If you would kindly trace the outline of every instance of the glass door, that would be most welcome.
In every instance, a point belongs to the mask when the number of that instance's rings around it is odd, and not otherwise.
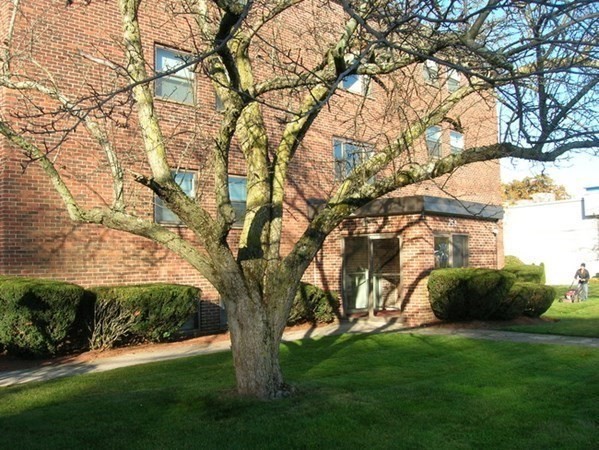
[[[400,299],[401,285],[399,257],[399,239],[395,237],[391,238],[377,238],[375,237],[370,239],[371,245],[371,258],[373,294],[374,298],[373,305],[376,310],[396,309],[400,309]]]
[[[370,271],[369,250],[369,242],[368,238],[362,237],[355,237],[345,239],[345,251],[344,282],[346,307],[348,311],[367,310],[370,295],[369,276]]]
[[[351,237],[345,239],[344,291],[347,312],[367,311],[372,314],[375,310],[400,309],[401,286],[399,248],[399,239],[395,237],[376,236]]]

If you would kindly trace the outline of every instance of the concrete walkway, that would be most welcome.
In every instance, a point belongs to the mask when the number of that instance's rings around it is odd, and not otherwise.
[[[57,378],[95,372],[101,372],[123,367],[225,351],[230,349],[230,341],[226,339],[217,339],[213,341],[190,345],[165,345],[164,348],[154,347],[147,349],[135,349],[117,356],[99,358],[89,362],[67,363],[0,373],[0,387],[3,387],[35,381],[44,381]],[[361,320],[353,322],[345,322],[314,328],[287,331],[283,337],[283,341],[293,341],[321,336],[355,333],[371,333],[394,332],[423,335],[447,335],[475,339],[543,344],[581,346],[599,348],[599,338],[587,338],[521,333],[482,329],[453,329],[440,327],[418,328],[407,329],[400,321]]]

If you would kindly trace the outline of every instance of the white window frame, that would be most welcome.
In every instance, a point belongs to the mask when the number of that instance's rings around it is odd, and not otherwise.
[[[195,105],[195,74],[190,67],[185,67],[172,74],[157,78],[154,82],[154,91],[157,98],[181,104],[191,105]],[[174,68],[180,65],[169,65],[167,60],[179,60],[181,64],[185,63],[187,58],[191,58],[191,54],[156,45],[155,48],[155,70],[157,74]],[[189,92],[184,94],[183,98],[173,98],[177,89],[176,84],[178,84],[185,88]],[[176,85],[169,87],[169,83]]]
[[[232,227],[235,228],[242,228],[244,223],[246,213],[247,199],[247,176],[232,175],[228,175],[229,194],[230,198],[231,205],[235,211],[236,215],[235,217],[235,221]],[[241,199],[234,197],[233,193],[237,191],[231,187],[233,183],[243,184],[244,186],[243,194]]]
[[[438,64],[434,61],[430,60],[425,60],[422,66],[422,73],[424,81],[428,84],[435,86],[439,86],[439,68]]]
[[[455,92],[460,88],[461,84],[461,74],[457,71],[454,69],[449,69],[447,73],[447,79],[446,83],[448,92],[451,93]]]
[[[348,75],[342,79],[341,84],[341,88],[346,91],[356,94],[363,95],[368,95],[370,87],[370,78],[368,75],[358,74],[351,74],[353,75]]]
[[[462,152],[465,148],[464,139],[464,135],[458,131],[452,130],[450,132],[450,146],[452,154],[458,154]]]
[[[182,223],[180,219],[166,206],[160,197],[154,195],[154,219],[155,223],[171,225],[181,225]],[[182,170],[172,171],[172,175],[176,182],[190,198],[194,198],[196,193],[197,175],[196,171]],[[191,183],[188,190],[187,187],[187,183],[183,183],[187,177],[191,177]]]
[[[356,167],[369,159],[373,156],[374,152],[373,146],[357,141],[341,138],[333,138],[333,149],[335,180],[339,181],[345,179]]]
[[[425,130],[425,138],[427,150],[429,158],[440,158],[442,155],[442,128],[437,125],[429,127]]]

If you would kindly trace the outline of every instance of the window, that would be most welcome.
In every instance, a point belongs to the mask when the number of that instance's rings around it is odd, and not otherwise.
[[[401,309],[400,248],[400,241],[397,236],[381,234],[345,237],[343,248],[343,272],[344,305],[347,311],[357,311],[370,309],[379,310]]]
[[[159,223],[174,224],[181,224],[181,220],[171,210],[167,208],[159,197],[155,196],[155,205],[154,212],[155,222]],[[195,173],[191,172],[184,172],[181,171],[172,173],[176,183],[180,186],[184,193],[190,197],[195,196]]]
[[[462,152],[464,149],[464,137],[462,133],[455,131],[451,130],[453,131],[450,131],[450,144],[451,152],[455,154]]]
[[[362,95],[367,95],[369,90],[370,78],[365,75],[359,75],[355,74],[344,77],[341,84],[342,88],[350,92]]]
[[[423,77],[426,83],[436,86],[438,86],[439,75],[439,71],[438,66],[436,62],[430,60],[426,60],[423,65]]]
[[[247,181],[246,177],[236,176],[230,176],[228,177],[229,193],[231,204],[235,212],[235,221],[233,225],[236,228],[242,227],[245,219],[247,198]]]
[[[373,148],[365,144],[356,142],[337,139],[335,139],[333,143],[334,148],[335,170],[335,180],[341,180],[347,177],[355,167],[368,160],[373,155]]]
[[[433,126],[426,129],[426,144],[428,151],[429,157],[441,157],[441,145],[442,131],[441,127],[437,126]]]
[[[468,235],[452,235],[452,267],[468,267]]]
[[[315,216],[323,210],[327,202],[323,199],[315,198],[307,198],[307,218],[310,220],[314,219]]]
[[[215,108],[217,112],[222,112],[225,110],[225,106],[223,101],[221,97],[217,94],[219,93],[215,93]]]
[[[155,94],[157,97],[181,103],[190,104],[194,104],[194,73],[190,67],[186,67],[174,73],[155,80]],[[167,71],[177,67],[186,62],[189,56],[175,51],[163,48],[157,47],[155,58],[156,72],[159,73]]]
[[[457,91],[460,87],[461,82],[461,78],[460,73],[453,69],[448,70],[447,85],[448,92],[452,93]]]
[[[457,235],[439,235],[434,237],[434,248],[435,268],[444,268],[453,267],[455,268],[468,266],[468,236],[456,234]]]
[[[435,268],[446,268],[450,267],[450,236],[434,236],[434,246]]]

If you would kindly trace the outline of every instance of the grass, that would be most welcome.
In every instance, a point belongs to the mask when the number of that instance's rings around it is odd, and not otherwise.
[[[599,350],[590,348],[519,344],[416,335],[383,334],[366,336],[347,335],[283,344],[281,358],[286,377],[299,389],[296,396],[271,403],[237,398],[230,392],[234,383],[230,352],[0,389],[0,448],[39,449],[75,448],[104,449],[387,449],[467,449],[482,448],[505,449],[595,449],[599,435],[599,403],[597,397],[599,382]]]
[[[568,290],[568,286],[555,286],[558,297],[551,307],[542,317],[553,321],[540,324],[528,325],[517,325],[502,327],[500,329],[511,331],[535,333],[599,338],[599,283],[591,283],[589,286],[589,300],[577,303],[563,303],[558,301],[564,294]]]

